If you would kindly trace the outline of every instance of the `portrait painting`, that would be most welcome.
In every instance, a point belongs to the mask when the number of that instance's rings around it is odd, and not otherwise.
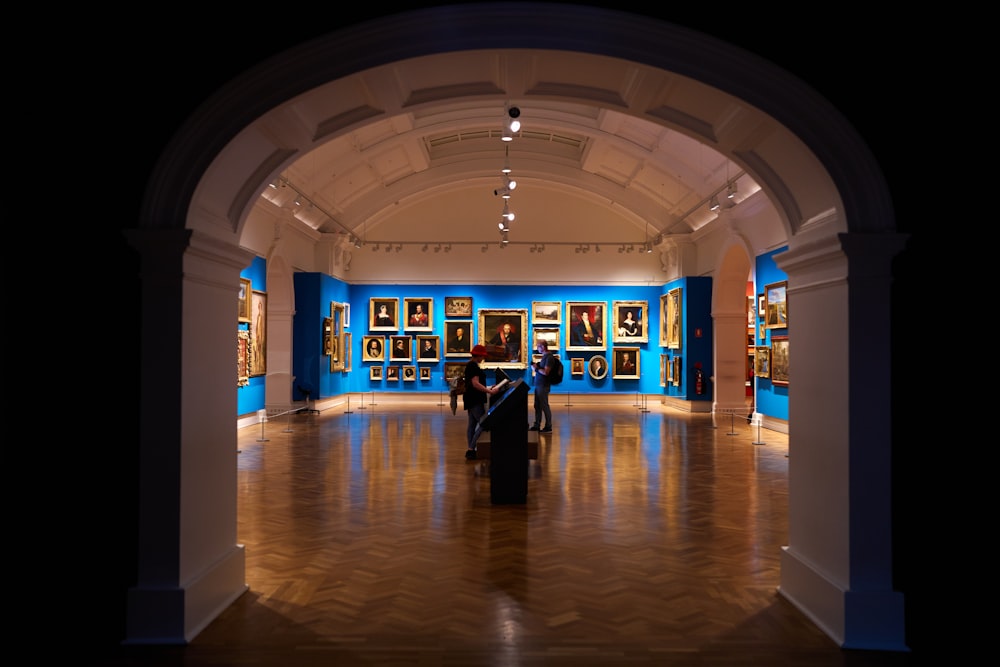
[[[487,347],[487,356],[483,364],[483,368],[528,368],[527,317],[527,309],[479,309],[479,343]]]
[[[637,343],[648,341],[648,302],[644,300],[636,301],[613,301],[612,305],[613,321],[613,342]]]
[[[370,380],[380,381],[383,376],[383,366],[374,365],[370,367]]]
[[[421,381],[431,381],[431,368],[427,367],[419,367],[419,376]]]
[[[445,346],[445,357],[466,357],[470,356],[473,343],[473,324],[472,320],[445,320],[445,332],[444,336]]]
[[[390,349],[388,358],[392,361],[410,361],[412,357],[411,343],[413,339],[409,336],[399,335],[394,335],[389,337]]]
[[[386,367],[386,372],[385,379],[388,381],[399,381],[400,377],[400,366],[394,365]]]
[[[660,346],[672,349],[680,349],[682,337],[682,288],[675,288],[660,297],[660,320],[661,324],[660,339]]]
[[[600,355],[593,355],[588,362],[588,370],[590,377],[596,380],[602,379],[607,376],[608,368],[608,363],[604,356]]]
[[[572,376],[581,376],[584,374],[585,362],[582,357],[575,357],[570,360],[571,362],[570,367]]]
[[[431,362],[438,361],[440,355],[439,350],[440,344],[439,337],[435,335],[419,335],[416,337],[417,343],[417,359],[421,362]]]
[[[673,386],[680,386],[681,380],[682,358],[676,355],[672,360],[672,373],[671,380]]]
[[[389,297],[372,297],[370,300],[370,311],[369,330],[374,331],[399,331],[398,319],[399,303],[398,299]]]
[[[343,318],[344,318],[344,304],[333,301],[330,304],[331,333],[330,338],[330,372],[345,371],[345,365],[344,352],[345,346]]]
[[[636,379],[640,377],[639,370],[639,347],[631,347],[617,346],[613,348],[613,355],[614,371],[613,378],[618,379]]]
[[[766,346],[756,346],[754,358],[754,373],[756,377],[767,378],[771,378],[770,357],[770,347]]]
[[[410,365],[402,366],[403,381],[406,382],[416,381],[417,373],[416,366]]]
[[[385,336],[367,335],[363,337],[363,361],[383,361],[385,357],[384,358]]]
[[[433,299],[429,298],[405,297],[404,301],[405,318],[404,331],[431,331],[433,323]]]
[[[607,333],[606,302],[590,302],[566,301],[566,351],[574,351],[603,350],[607,349]]]
[[[444,299],[444,316],[447,318],[471,318],[473,315],[473,298],[470,296],[446,296]]]
[[[248,330],[244,329],[238,329],[237,342],[237,386],[242,387],[249,385],[250,345],[250,335]]]

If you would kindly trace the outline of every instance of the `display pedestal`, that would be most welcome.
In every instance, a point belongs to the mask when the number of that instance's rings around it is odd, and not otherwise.
[[[488,416],[488,425],[490,437],[490,459],[491,503],[496,504],[526,504],[528,472],[528,411],[527,406],[528,388],[520,381],[503,398],[502,403],[493,408]]]

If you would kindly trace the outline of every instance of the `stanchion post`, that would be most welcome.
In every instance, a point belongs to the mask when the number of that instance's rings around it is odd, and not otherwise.
[[[375,392],[373,389],[371,393],[372,394],[371,398],[371,402],[368,404],[372,406],[376,405],[375,398]]]
[[[350,408],[350,393],[348,393],[347,396],[347,408],[344,413],[345,414],[352,414],[352,412]]]
[[[757,439],[751,443],[757,445],[767,444],[761,440],[761,424],[762,420],[758,415],[757,422]]]
[[[726,435],[737,435],[737,432],[735,430],[735,411],[730,408],[731,422],[731,431]]]
[[[286,425],[286,429],[284,429],[284,433],[290,433],[295,431],[291,426],[291,419],[292,409],[285,412],[287,416]]]
[[[269,440],[263,436],[265,436],[264,431],[264,425],[267,420],[267,414],[266,409],[258,410],[258,418],[260,422],[261,426],[261,437],[257,439],[257,442],[266,442]]]
[[[640,394],[641,398],[641,407],[640,411],[646,413],[650,411],[647,406],[648,397],[644,394]]]
[[[363,391],[360,394],[360,404],[358,408],[356,409],[360,410],[364,410],[367,409],[364,403]]]
[[[572,406],[571,399],[571,392],[566,392],[566,403],[563,405],[566,407],[570,407]]]

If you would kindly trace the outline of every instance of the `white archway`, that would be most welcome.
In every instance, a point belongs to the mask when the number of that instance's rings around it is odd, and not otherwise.
[[[845,648],[903,649],[902,597],[892,589],[889,436],[891,389],[888,363],[890,262],[903,244],[895,232],[889,198],[870,153],[848,123],[810,89],[778,69],[712,39],[639,17],[588,9],[527,5],[518,8],[518,46],[608,55],[693,78],[702,87],[746,101],[746,117],[727,125],[699,113],[694,97],[673,99],[657,108],[689,111],[692,121],[719,150],[751,168],[789,229],[788,250],[776,259],[789,278],[788,298],[797,318],[789,440],[795,464],[790,475],[790,539],[783,558],[781,592]],[[252,259],[239,245],[240,228],[259,189],[283,166],[307,149],[319,128],[281,118],[284,103],[325,83],[401,58],[428,54],[455,55],[466,49],[509,48],[510,36],[497,34],[498,7],[467,5],[429,13],[414,12],[378,21],[379,30],[348,30],[294,49],[291,57],[256,68],[213,97],[175,138],[153,174],[140,225],[129,237],[142,256],[143,350],[141,453],[140,542],[137,585],[130,591],[127,637],[129,643],[181,643],[189,640],[245,590],[243,554],[236,534],[234,396],[232,389],[232,304],[240,270]],[[768,122],[770,129],[761,139],[755,121]]]

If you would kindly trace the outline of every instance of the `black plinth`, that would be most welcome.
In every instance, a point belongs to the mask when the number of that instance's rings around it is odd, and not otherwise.
[[[490,461],[491,503],[496,504],[526,504],[528,473],[528,410],[527,406],[528,386],[521,380],[517,380],[498,400],[495,396],[490,409],[482,421],[483,427],[490,432]]]

